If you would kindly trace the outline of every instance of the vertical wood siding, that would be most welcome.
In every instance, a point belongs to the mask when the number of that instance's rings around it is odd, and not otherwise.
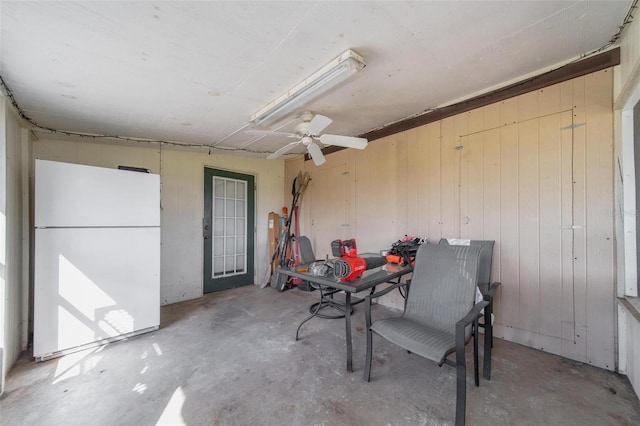
[[[496,299],[496,336],[612,370],[615,366],[614,351],[615,318],[613,200],[613,142],[612,71],[604,70],[592,74],[371,142],[365,151],[346,150],[327,156],[327,163],[320,167],[300,160],[288,161],[285,167],[285,182],[290,182],[300,169],[310,171],[313,182],[303,200],[302,232],[316,242],[316,253],[329,253],[328,242],[336,238],[357,238],[360,251],[375,251],[385,248],[405,234],[423,236],[435,243],[442,237],[496,240],[491,278],[503,283]],[[344,209],[334,195],[340,184],[347,195]],[[338,219],[333,211],[345,215],[340,229],[329,223]],[[400,308],[402,300],[395,296],[385,302]]]

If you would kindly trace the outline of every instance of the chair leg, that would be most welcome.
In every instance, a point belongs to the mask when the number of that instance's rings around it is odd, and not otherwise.
[[[456,383],[456,402],[455,425],[458,426],[465,426],[466,402],[466,370],[465,347],[465,338],[464,327],[456,328],[456,336],[455,340],[456,344],[456,370],[457,374]]]
[[[493,304],[493,299],[491,298],[489,305],[489,316],[491,317],[490,320],[492,320]],[[493,348],[494,344],[493,340],[492,327],[492,322],[490,321],[491,334],[490,337],[491,348]]]
[[[484,308],[484,328],[485,332],[484,341],[484,349],[483,372],[483,378],[486,380],[490,380],[491,374],[491,362],[493,342],[493,336],[491,319],[492,315],[492,305],[493,303],[491,299],[488,305]]]
[[[364,372],[364,380],[368,382],[370,381],[370,377],[372,357],[372,331],[368,329],[367,332],[367,345],[365,365]]]
[[[473,352],[474,370],[474,374],[475,386],[479,388],[479,373],[478,350],[478,340],[479,336],[478,325],[478,320],[476,319],[473,323],[472,328],[473,326]]]

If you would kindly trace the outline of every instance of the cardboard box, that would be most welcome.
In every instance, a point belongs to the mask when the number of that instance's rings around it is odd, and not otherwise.
[[[268,233],[269,249],[270,257],[272,259],[278,245],[280,234],[280,219],[278,214],[274,212],[270,212],[268,215]]]

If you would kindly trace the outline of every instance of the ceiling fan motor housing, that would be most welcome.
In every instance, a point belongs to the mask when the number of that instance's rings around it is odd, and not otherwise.
[[[312,112],[308,111],[304,111],[301,115],[300,117],[303,121],[303,122],[307,123],[311,122],[314,117],[314,115]]]
[[[302,122],[297,124],[294,129],[295,133],[301,136],[307,135],[309,125],[309,121],[304,121]]]

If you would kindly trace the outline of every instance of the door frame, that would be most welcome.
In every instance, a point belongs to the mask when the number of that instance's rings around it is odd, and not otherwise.
[[[204,204],[203,231],[203,293],[208,293],[247,285],[254,284],[255,256],[255,203],[256,195],[255,176],[253,175],[225,170],[213,167],[204,166],[204,179],[203,198]],[[221,177],[245,181],[247,185],[246,216],[246,273],[213,279],[212,274],[213,230],[212,215],[213,177]]]

